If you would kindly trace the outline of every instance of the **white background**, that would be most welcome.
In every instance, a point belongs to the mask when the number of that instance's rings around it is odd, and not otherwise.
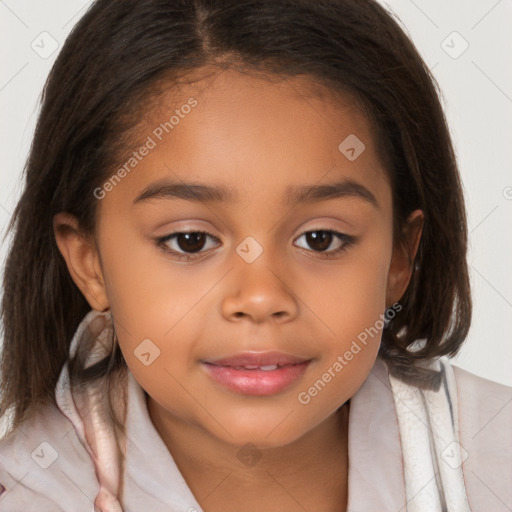
[[[512,386],[512,345],[511,334],[512,298],[512,231],[511,227],[512,199],[511,147],[512,143],[512,26],[512,2],[508,0],[451,1],[435,0],[393,0],[386,3],[398,16],[436,77],[444,94],[443,102],[450,123],[464,185],[469,217],[470,247],[469,257],[474,303],[473,324],[464,348],[455,360],[456,364],[478,375]],[[0,65],[0,147],[2,163],[0,178],[0,228],[2,237],[21,190],[20,177],[30,144],[38,112],[38,99],[48,72],[68,33],[91,2],[87,0],[0,0],[0,43],[2,50]],[[8,240],[0,248],[0,259],[4,261]],[[59,47],[50,55],[43,54],[51,51],[53,39]]]

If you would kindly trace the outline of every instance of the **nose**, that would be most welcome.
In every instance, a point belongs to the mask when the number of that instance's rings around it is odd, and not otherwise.
[[[222,300],[222,314],[227,320],[238,321],[246,319],[258,324],[268,321],[286,322],[296,318],[298,311],[298,299],[288,285],[289,280],[284,278],[286,276],[280,274],[279,270],[268,265],[265,258],[261,257],[251,263],[247,263],[243,260],[238,262],[236,271],[232,273],[228,292]]]

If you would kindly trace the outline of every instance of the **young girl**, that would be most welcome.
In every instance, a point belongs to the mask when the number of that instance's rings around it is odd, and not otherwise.
[[[97,0],[71,33],[50,73],[25,175],[25,187],[10,225],[14,235],[5,267],[3,302],[2,413],[12,427],[0,443],[0,512],[57,511],[289,512],[510,510],[512,390],[451,366],[449,358],[459,350],[470,327],[471,303],[466,255],[467,233],[463,196],[451,142],[432,75],[393,18],[373,0]]]

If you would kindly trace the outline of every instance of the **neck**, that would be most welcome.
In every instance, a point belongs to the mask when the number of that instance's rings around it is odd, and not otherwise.
[[[148,412],[156,429],[159,433],[191,490],[205,512],[225,511],[230,509],[248,512],[265,510],[269,512],[286,510],[290,512],[309,510],[321,512],[340,512],[346,510],[348,463],[348,424],[349,402],[308,433],[286,446],[261,449],[247,445],[242,448],[227,444],[194,425],[183,422],[169,415],[161,415],[156,404],[149,396],[148,401]]]

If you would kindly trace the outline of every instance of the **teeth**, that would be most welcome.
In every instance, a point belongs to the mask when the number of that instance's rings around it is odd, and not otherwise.
[[[249,365],[245,366],[241,366],[234,368],[237,370],[255,370],[257,369],[265,371],[270,371],[275,370],[280,366],[276,365],[268,365],[264,366],[252,365]]]

